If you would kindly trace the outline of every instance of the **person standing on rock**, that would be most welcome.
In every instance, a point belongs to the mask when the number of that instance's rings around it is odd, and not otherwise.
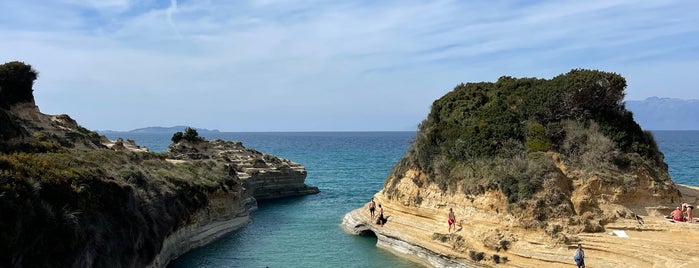
[[[369,209],[372,221],[374,219],[375,215],[375,205],[376,205],[373,197],[372,197],[370,202],[369,205]]]
[[[456,219],[455,220],[455,215],[452,208],[449,209],[448,218],[448,232],[451,233],[452,226],[456,231],[455,225]]]
[[[582,248],[581,244],[578,244],[578,248],[575,251],[574,255],[574,259],[578,268],[585,268],[584,257],[585,259],[585,254],[583,249]]]
[[[381,204],[378,205],[379,209],[378,222],[379,223],[381,227],[383,227],[386,221],[383,214],[384,211]]]

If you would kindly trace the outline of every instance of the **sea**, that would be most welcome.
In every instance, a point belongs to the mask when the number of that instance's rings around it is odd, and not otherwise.
[[[400,267],[424,267],[418,264],[399,257],[388,251],[376,247],[376,238],[355,236],[345,233],[340,226],[344,214],[366,204],[375,193],[382,189],[385,179],[392,168],[405,153],[416,135],[414,131],[398,132],[234,132],[200,133],[209,140],[217,138],[242,142],[245,147],[303,164],[308,172],[306,183],[318,187],[321,192],[315,195],[260,202],[259,209],[251,214],[252,223],[213,242],[183,255],[169,264],[169,268],[210,267]],[[665,158],[672,178],[676,183],[699,186],[699,131],[652,131]],[[135,140],[137,144],[156,152],[166,152],[172,134],[112,132],[104,134],[111,139],[121,138]]]

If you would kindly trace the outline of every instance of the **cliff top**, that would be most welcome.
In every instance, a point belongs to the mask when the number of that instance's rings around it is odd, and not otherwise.
[[[626,80],[616,73],[577,69],[550,79],[501,77],[498,81],[461,84],[433,103],[430,113],[420,125],[416,137],[408,151],[388,176],[382,190],[374,196],[390,216],[388,224],[378,229],[363,211],[355,210],[345,217],[345,226],[356,234],[369,229],[379,237],[379,245],[413,256],[421,256],[435,266],[470,263],[499,264],[506,256],[514,267],[570,265],[570,247],[580,242],[592,245],[594,253],[609,258],[614,254],[604,252],[621,246],[619,257],[630,264],[634,245],[608,239],[606,233],[614,228],[633,231],[632,237],[647,237],[634,242],[651,241],[653,236],[638,235],[638,231],[662,230],[663,250],[670,248],[673,238],[688,242],[673,233],[682,229],[665,221],[662,216],[681,202],[696,202],[697,189],[682,191],[670,179],[663,155],[658,148],[651,133],[642,130],[623,103]],[[457,231],[449,233],[446,226],[446,214],[452,207],[457,216]],[[663,256],[663,260],[645,260],[641,264],[677,263],[670,260],[674,255],[649,250],[651,256]],[[649,219],[646,225],[638,223],[638,217]],[[609,260],[609,268],[621,263]],[[595,264],[605,263],[602,256]],[[697,238],[697,232],[687,237]],[[445,264],[442,260],[454,260]]]
[[[575,189],[589,184],[570,179],[590,180],[596,178],[605,184],[635,189],[626,182],[643,173],[649,184],[648,195],[669,201],[676,195],[667,171],[667,167],[651,133],[641,129],[623,103],[626,80],[618,74],[589,70],[573,70],[550,79],[500,77],[495,83],[486,82],[461,84],[433,103],[430,114],[420,125],[417,136],[409,150],[386,181],[386,193],[393,194],[396,185],[408,170],[417,169],[425,173],[414,181],[417,185],[435,184],[443,191],[453,194],[459,192],[468,195],[478,195],[490,190],[497,190],[507,197],[508,209],[515,213],[529,206],[530,202],[546,196],[543,206],[553,209],[533,216],[543,222],[550,214],[566,217],[582,213],[577,206],[568,202]]]
[[[212,220],[224,220],[240,216],[247,216],[250,202],[255,200],[245,190],[240,177],[255,178],[262,172],[281,173],[277,178],[292,177],[300,190],[283,185],[278,186],[285,192],[272,197],[282,197],[287,194],[302,194],[317,193],[318,189],[304,185],[306,170],[299,164],[245,148],[241,143],[221,141],[206,141],[195,132],[181,133],[184,140],[174,142],[169,153],[153,153],[131,141],[120,139],[111,141],[95,132],[85,129],[67,115],[43,115],[34,102],[32,85],[39,74],[30,66],[19,61],[0,65],[0,216],[0,267],[111,267],[143,267],[152,263],[163,247],[163,241],[170,235],[193,222],[198,212],[214,215],[204,210],[227,211],[235,214],[223,214]]]

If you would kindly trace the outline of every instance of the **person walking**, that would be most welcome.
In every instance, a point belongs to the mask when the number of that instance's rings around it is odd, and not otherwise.
[[[578,244],[578,246],[574,254],[574,259],[578,268],[585,268],[584,257],[585,259],[585,254],[581,244]]]
[[[448,232],[451,233],[452,226],[456,231],[455,225],[456,219],[455,220],[455,215],[452,208],[449,209],[448,218]]]
[[[369,204],[369,209],[372,221],[375,217],[375,206],[376,206],[373,196]]]

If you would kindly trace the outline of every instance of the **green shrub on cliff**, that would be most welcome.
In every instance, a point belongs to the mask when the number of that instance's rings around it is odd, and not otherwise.
[[[172,143],[178,143],[183,140],[185,141],[192,142],[200,142],[205,140],[203,137],[199,136],[198,132],[194,129],[190,127],[187,127],[184,132],[178,132],[174,133],[171,139]]]
[[[649,165],[667,169],[651,134],[642,130],[625,107],[623,100],[626,80],[618,74],[591,70],[576,69],[550,79],[500,77],[495,83],[484,82],[461,84],[441,98],[435,101],[428,116],[419,126],[419,130],[414,141],[406,155],[394,169],[386,183],[389,194],[394,191],[393,187],[408,168],[418,168],[428,173],[428,181],[437,185],[443,190],[452,192],[459,188],[467,194],[477,194],[490,189],[498,189],[506,195],[510,203],[525,201],[533,197],[547,181],[556,179],[558,173],[550,157],[542,152],[557,152],[568,166],[588,172],[587,176],[611,176],[603,170],[621,171],[634,164],[639,165],[645,160]]]
[[[11,267],[17,265],[27,267],[141,267],[147,265],[160,249],[164,238],[182,224],[188,222],[195,211],[209,203],[205,193],[219,189],[225,191],[240,191],[240,185],[236,178],[229,176],[226,166],[210,161],[201,161],[174,165],[165,161],[163,155],[152,153],[143,153],[103,150],[66,150],[60,153],[24,153],[0,154],[0,245],[0,267]]]
[[[12,62],[0,66],[0,267],[146,267],[162,248],[165,237],[193,221],[196,213],[210,203],[209,194],[214,193],[227,195],[232,198],[243,198],[243,189],[235,173],[225,162],[206,159],[175,164],[166,161],[166,154],[110,150],[100,142],[106,138],[84,128],[67,115],[50,116],[41,114],[36,110],[13,106],[22,102],[33,102],[32,85],[37,73],[30,66],[20,62]],[[203,140],[194,129],[186,129],[182,137],[190,141]]]
[[[33,82],[38,78],[38,72],[29,65],[18,61],[13,61],[0,65],[0,107],[7,108],[14,104],[22,102],[34,102],[32,86],[33,88]]]

